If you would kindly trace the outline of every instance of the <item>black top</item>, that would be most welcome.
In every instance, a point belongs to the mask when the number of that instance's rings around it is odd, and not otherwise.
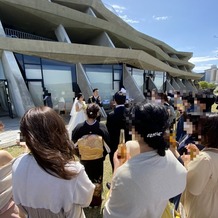
[[[92,103],[96,103],[97,104],[101,107],[103,106],[99,96],[96,98],[94,96],[90,96],[88,100],[88,104]]]
[[[72,132],[72,141],[75,143],[82,137],[85,135],[91,134],[95,134],[101,136],[108,146],[110,146],[110,140],[108,131],[106,125],[102,123],[100,123],[96,120],[95,124],[89,125],[86,121],[77,125]],[[107,152],[105,148],[104,149],[104,158],[107,154]]]
[[[107,121],[106,126],[107,126],[110,137],[110,147],[112,152],[116,151],[117,147],[119,143],[120,129],[124,129],[125,131],[125,141],[131,140],[131,136],[129,135],[129,131],[128,114],[129,112],[127,108],[124,107],[126,106],[119,106],[114,109],[114,111],[110,112],[107,117]]]

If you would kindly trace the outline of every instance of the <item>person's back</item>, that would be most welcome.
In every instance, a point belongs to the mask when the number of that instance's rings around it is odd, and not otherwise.
[[[67,168],[73,172],[77,172],[77,176],[70,180],[65,180],[61,178],[56,177],[46,172],[39,166],[34,158],[31,154],[25,154],[17,159],[13,165],[13,187],[14,199],[17,204],[22,206],[28,213],[29,217],[47,217],[51,214],[51,217],[74,217],[76,218],[81,217],[82,212],[81,207],[87,207],[92,199],[92,194],[88,199],[86,195],[86,191],[92,193],[93,185],[89,181],[82,165],[78,162],[74,162],[67,164]],[[40,214],[40,216],[36,216],[36,214]]]
[[[21,135],[25,141],[27,146],[30,150],[30,154],[24,154],[15,161],[12,168],[13,192],[14,201],[19,207],[24,209],[30,218],[45,217],[55,217],[84,218],[85,216],[82,208],[88,206],[91,201],[95,186],[92,184],[84,170],[84,166],[75,161],[73,147],[68,135],[64,122],[60,116],[52,109],[48,107],[36,107],[28,110],[21,119],[20,126]]]
[[[118,158],[117,151],[114,155],[114,171],[109,198],[106,202],[104,212],[104,218],[141,218],[143,217],[160,218],[166,206],[169,199],[183,192],[186,184],[186,170],[170,151],[166,151],[167,144],[165,141],[164,135],[169,123],[168,120],[169,115],[163,106],[142,103],[134,107],[131,112],[132,116],[132,124],[133,126],[132,133],[139,144],[140,149],[140,153],[131,158],[126,161]]]
[[[127,155],[131,159],[125,160],[119,159],[116,152],[114,155],[114,171],[109,198],[106,202],[104,210],[104,218],[140,218],[145,217],[160,218],[170,198],[175,196],[184,191],[186,180],[186,170],[170,151],[166,151],[167,144],[165,140],[164,135],[169,123],[168,122],[169,115],[163,106],[151,104],[142,104],[137,105],[131,110],[133,130],[133,134],[139,145],[140,149],[140,154],[137,154],[131,158]]]
[[[165,157],[160,157],[154,150],[149,152],[141,153],[132,158],[127,162],[118,168],[113,178],[112,189],[112,199],[109,203],[105,205],[105,208],[109,208],[110,213],[105,211],[104,216],[105,218],[109,217],[118,218],[139,218],[143,217],[160,218],[164,210],[169,199],[182,192],[184,189],[185,184],[184,169],[178,170],[182,166],[176,159],[170,151],[167,151]],[[111,206],[114,208],[110,211]],[[118,183],[118,189],[116,186]]]
[[[108,114],[107,119],[106,125],[110,136],[110,145],[111,151],[109,155],[110,155],[110,161],[113,169],[113,155],[116,150],[119,143],[120,130],[123,129],[125,130],[125,137],[126,141],[129,140],[130,140],[127,118],[129,110],[124,106],[126,99],[126,94],[120,91],[115,93],[114,98],[116,105],[114,111],[113,111]]]
[[[202,151],[199,151],[195,144],[189,144],[186,148],[190,151],[194,151],[194,153],[190,153],[190,155],[186,155],[184,162],[188,172],[187,175],[187,185],[181,200],[183,204],[187,217],[188,218],[216,218],[218,213],[218,207],[217,209],[218,199],[218,142],[217,138],[218,126],[218,114],[208,114],[200,118],[198,129],[197,127],[198,132],[201,136],[200,141],[205,147]]]
[[[217,205],[218,201],[218,154],[216,150],[210,149],[205,149],[192,161],[188,164],[188,175],[187,186],[185,191],[182,196],[182,202],[184,206],[185,210],[187,214],[187,218],[207,218],[205,217],[215,218],[217,217],[218,211]]]
[[[174,125],[172,124],[175,123],[176,115],[176,113],[172,105],[170,105],[168,98],[168,97],[165,93],[161,93],[161,98],[163,102],[164,107],[165,107],[169,114],[169,122],[170,126]]]

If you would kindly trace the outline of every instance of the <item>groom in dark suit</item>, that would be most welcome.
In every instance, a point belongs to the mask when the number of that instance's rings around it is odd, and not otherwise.
[[[99,95],[99,91],[98,88],[94,88],[93,91],[93,95],[89,97],[88,102],[88,104],[95,103],[99,105],[99,107],[102,107],[103,105],[101,101],[101,99]],[[101,116],[100,114],[96,119],[100,122]]]
[[[110,160],[112,168],[114,171],[113,157],[119,143],[120,129],[124,129],[125,131],[125,140],[127,141],[131,139],[129,133],[129,129],[128,124],[126,121],[126,117],[128,113],[128,109],[125,107],[126,97],[126,93],[121,91],[119,91],[115,93],[114,98],[115,103],[115,107],[114,111],[110,112],[107,117],[107,119],[106,126],[107,126],[110,137],[110,143],[109,148],[110,146],[111,152],[109,153],[110,157]]]

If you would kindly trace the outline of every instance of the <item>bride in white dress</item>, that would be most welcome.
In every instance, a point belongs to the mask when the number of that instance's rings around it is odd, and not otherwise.
[[[82,93],[79,93],[73,104],[70,114],[71,117],[68,125],[67,128],[69,134],[70,140],[71,138],[72,133],[73,129],[77,126],[77,124],[84,122],[87,118],[86,111],[86,104],[84,100],[84,95],[83,97]]]

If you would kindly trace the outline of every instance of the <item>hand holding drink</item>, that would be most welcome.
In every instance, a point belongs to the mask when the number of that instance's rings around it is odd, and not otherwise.
[[[190,160],[192,160],[199,154],[199,150],[197,146],[194,144],[191,143],[186,146],[188,147],[186,147],[190,156]]]
[[[184,154],[183,153],[182,158],[184,162],[184,165],[187,166],[190,161],[191,161],[199,154],[199,150],[195,144],[190,143],[190,144],[187,145],[186,148],[188,152],[188,154]]]
[[[118,159],[122,159],[126,160],[127,156],[127,148],[125,142],[125,136],[124,129],[121,129],[120,132],[120,138],[119,142],[117,155]]]

